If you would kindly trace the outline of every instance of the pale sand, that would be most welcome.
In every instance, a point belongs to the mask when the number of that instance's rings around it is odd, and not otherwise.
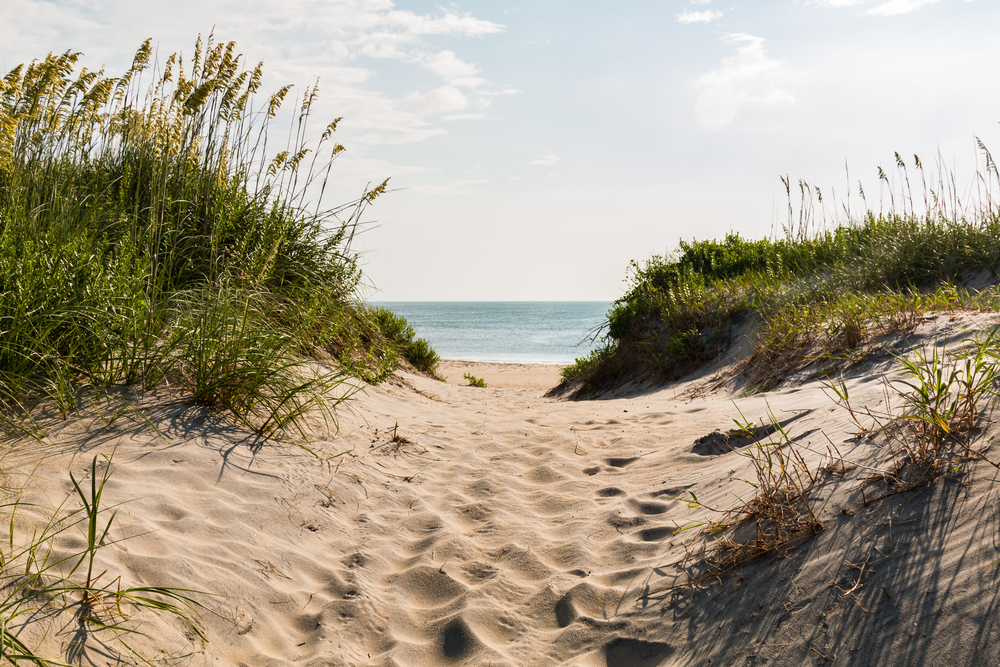
[[[440,360],[438,372],[449,384],[468,385],[469,381],[463,377],[468,373],[487,382],[487,388],[517,388],[547,390],[558,384],[561,380],[560,371],[564,366],[553,364],[498,363],[454,360]]]
[[[341,416],[341,433],[309,444],[317,457],[291,444],[261,443],[225,421],[194,407],[172,406],[145,410],[149,423],[126,416],[107,426],[92,418],[50,425],[47,445],[19,442],[4,459],[5,469],[32,472],[24,500],[57,505],[70,494],[68,470],[82,476],[95,453],[115,455],[104,504],[122,504],[97,570],[125,585],[166,585],[206,591],[205,604],[221,616],[202,613],[199,623],[211,640],[205,645],[175,620],[137,612],[128,623],[155,638],[128,637],[154,664],[219,665],[511,666],[550,665],[641,667],[684,665],[986,665],[1000,660],[1000,525],[996,469],[978,462],[960,477],[870,503],[878,485],[860,486],[874,460],[870,443],[852,438],[857,428],[816,381],[794,382],[772,393],[745,398],[681,385],[610,400],[568,402],[544,398],[531,373],[552,377],[553,368],[498,369],[447,362],[448,383],[408,374],[358,396]],[[680,527],[721,518],[703,507],[692,511],[679,497],[694,491],[705,506],[727,509],[752,496],[749,460],[738,451],[720,452],[693,445],[699,437],[732,426],[737,406],[749,419],[797,417],[788,428],[813,470],[833,442],[845,458],[861,463],[843,475],[825,475],[810,496],[824,529],[783,557],[766,557],[737,569],[736,576],[663,596],[655,592],[680,580],[678,562],[716,538]],[[76,664],[117,664],[98,636],[82,634],[71,614],[32,616],[25,638],[47,634],[43,649],[74,652]],[[882,402],[885,358],[852,371],[848,380],[856,407]],[[923,336],[958,335],[968,319],[940,317],[923,324]],[[463,369],[488,378],[487,389],[453,385]],[[81,548],[79,531],[70,531],[54,543],[60,550]],[[21,528],[45,514],[25,509]],[[980,443],[1000,436],[990,423]]]

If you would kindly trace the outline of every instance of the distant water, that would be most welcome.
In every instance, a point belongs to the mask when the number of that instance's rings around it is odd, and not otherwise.
[[[610,304],[606,302],[382,302],[374,304],[386,307],[407,319],[418,337],[427,339],[442,358],[478,361],[566,364],[588,354],[591,349],[589,335],[604,322]]]

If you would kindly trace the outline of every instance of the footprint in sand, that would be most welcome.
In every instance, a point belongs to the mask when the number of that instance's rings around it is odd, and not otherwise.
[[[512,574],[516,577],[531,581],[537,581],[545,579],[553,574],[553,570],[543,563],[531,552],[516,545],[510,544],[487,554],[496,561],[498,566]]]
[[[462,661],[467,660],[482,651],[482,644],[463,619],[459,616],[448,623],[440,634],[441,652],[444,658],[450,661]]]
[[[419,565],[403,572],[390,576],[387,582],[399,595],[415,607],[425,609],[433,609],[443,606],[456,600],[467,592],[467,587],[438,568],[423,565]]]
[[[641,516],[630,516],[621,514],[621,512],[616,510],[610,514],[606,520],[608,524],[619,532],[624,530],[628,530],[642,526],[646,524],[646,519]]]
[[[650,642],[627,638],[619,638],[605,644],[605,655],[607,667],[660,667],[664,662],[674,651],[670,646],[664,643]]]
[[[533,483],[546,485],[566,479],[564,475],[554,470],[547,465],[542,465],[533,469],[524,476],[526,480]]]
[[[661,540],[673,533],[673,529],[666,527],[655,527],[642,530],[637,533],[641,540],[645,542],[652,542]]]
[[[621,591],[600,587],[587,583],[580,583],[571,589],[557,601],[554,609],[557,625],[561,628],[565,628],[579,618],[586,618],[603,620],[608,618],[608,610],[614,611],[616,603],[621,599]]]
[[[656,515],[666,513],[670,507],[669,503],[658,501],[642,501],[634,499],[630,499],[628,503],[632,510],[640,514],[647,515]]]
[[[639,457],[613,457],[604,460],[610,466],[616,468],[623,468],[633,463],[639,459]]]

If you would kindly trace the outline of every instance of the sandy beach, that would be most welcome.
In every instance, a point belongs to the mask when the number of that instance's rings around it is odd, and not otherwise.
[[[773,392],[744,397],[717,376],[600,400],[566,401],[542,396],[558,379],[558,367],[446,361],[440,366],[447,383],[405,372],[377,387],[366,386],[339,414],[339,432],[312,439],[306,450],[292,442],[262,441],[203,409],[147,396],[145,410],[113,420],[93,412],[49,424],[43,441],[24,440],[7,454],[8,484],[24,485],[21,535],[52,508],[75,509],[68,472],[82,478],[95,455],[111,457],[112,473],[102,502],[119,508],[96,568],[123,586],[170,586],[206,592],[196,624],[210,641],[202,641],[178,619],[144,610],[127,613],[128,642],[152,663],[243,667],[271,665],[656,667],[678,665],[980,665],[998,662],[1000,539],[995,467],[972,460],[930,485],[896,494],[869,480],[880,463],[877,442],[857,435],[858,427],[817,378],[794,378]],[[698,553],[739,532],[706,533],[701,526],[753,497],[754,472],[745,450],[719,439],[741,415],[764,425],[775,414],[816,479],[808,498],[822,529],[777,551],[700,582]],[[44,608],[23,620],[22,638],[75,665],[131,664],[108,633],[85,632],[71,610],[56,614]],[[895,367],[884,355],[852,369],[844,377],[855,405],[876,407],[886,399],[885,375]],[[906,344],[961,339],[982,321],[946,315],[927,319]],[[53,540],[56,553],[81,548],[83,536],[74,528]],[[1000,434],[990,422],[975,440],[982,447]],[[465,371],[488,380],[486,389],[464,386]]]
[[[437,371],[449,384],[468,385],[469,381],[463,377],[468,374],[487,381],[487,388],[529,389],[545,391],[557,385],[561,379],[560,371],[563,367],[556,364],[497,363],[442,359]]]

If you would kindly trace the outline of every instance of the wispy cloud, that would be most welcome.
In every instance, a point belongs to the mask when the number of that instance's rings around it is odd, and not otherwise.
[[[555,165],[560,159],[559,157],[553,154],[548,154],[546,155],[542,155],[535,159],[529,162],[529,164],[533,165],[550,166]]]
[[[452,80],[472,77],[480,71],[475,65],[463,61],[452,51],[446,50],[435,53],[423,55],[421,63],[424,67],[446,80]]]
[[[699,22],[707,24],[714,20],[723,16],[722,12],[714,10],[707,10],[699,12],[686,11],[676,16],[677,21],[681,23],[687,24]]]
[[[907,14],[915,11],[926,5],[937,2],[939,0],[887,0],[867,10],[866,13],[872,15],[880,15],[889,16],[894,15]],[[862,4],[870,0],[815,0],[818,5],[838,8],[845,7],[853,7]]]
[[[888,1],[867,11],[868,14],[889,16],[903,14],[907,14],[917,10],[924,6],[939,1],[937,0],[888,0]]]
[[[412,186],[410,189],[421,194],[430,195],[452,195],[467,194],[477,190],[474,186],[481,185],[489,182],[489,179],[476,179],[472,180],[461,180],[455,181],[449,184],[433,184]]]
[[[695,85],[703,89],[696,104],[696,113],[699,124],[706,129],[716,130],[726,126],[735,119],[744,105],[772,105],[793,102],[795,97],[780,86],[787,75],[783,62],[770,57],[764,47],[764,39],[743,33],[726,35],[723,39],[724,43],[736,46],[736,54],[722,59],[719,67],[701,76],[695,81]]]
[[[458,112],[463,110],[471,104],[469,98],[456,86],[446,85],[423,93],[413,92],[403,98],[409,108],[424,116]]]
[[[840,7],[851,7],[860,4],[866,0],[818,0],[817,5],[839,8]]]
[[[265,0],[174,0],[170,12],[159,12],[153,3],[137,3],[132,0],[74,0],[51,2],[44,0],[3,0],[0,4],[0,61],[7,69],[20,62],[69,49],[83,50],[85,66],[94,69],[105,63],[111,73],[125,69],[142,39],[153,31],[162,57],[180,48],[189,56],[194,38],[200,31],[205,37],[215,24],[217,40],[234,40],[251,61],[265,61],[266,86],[295,82],[297,90],[318,78],[321,84],[316,116],[345,116],[343,132],[352,145],[419,141],[445,132],[434,124],[443,115],[472,110],[480,112],[503,92],[482,75],[478,66],[453,51],[456,37],[484,37],[505,31],[504,25],[447,7],[424,13],[398,8],[392,0],[290,0],[280,4]],[[431,72],[439,82],[405,91],[379,80],[377,61],[388,59]],[[434,44],[441,37],[449,38],[449,50]]]

